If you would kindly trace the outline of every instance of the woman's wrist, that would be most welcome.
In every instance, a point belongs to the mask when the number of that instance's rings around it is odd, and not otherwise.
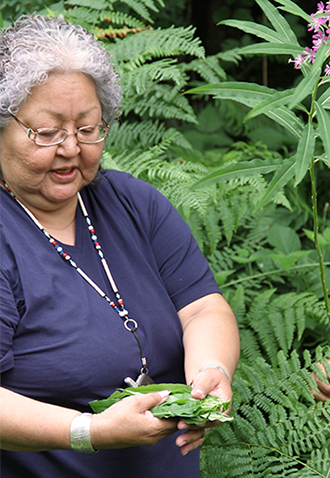
[[[93,453],[97,451],[93,447],[91,440],[91,425],[92,413],[81,413],[73,418],[70,428],[70,441],[71,449],[79,453]]]
[[[218,370],[230,381],[229,375],[225,368],[215,363],[211,363],[203,366],[199,369],[197,373],[194,377],[190,382],[189,384],[192,385],[199,374],[205,370],[210,369],[214,369]]]
[[[209,364],[204,366],[199,369],[199,372],[203,372],[202,371],[210,368],[214,368],[222,372],[226,377],[229,381],[229,376],[227,372],[224,368],[219,365],[215,364]]]

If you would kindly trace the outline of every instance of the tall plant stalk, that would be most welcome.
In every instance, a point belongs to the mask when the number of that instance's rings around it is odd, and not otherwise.
[[[314,232],[314,240],[319,262],[320,272],[322,285],[325,304],[328,317],[330,320],[330,310],[329,293],[326,282],[325,274],[325,270],[323,256],[319,240],[319,227],[318,223],[317,202],[317,195],[315,175],[315,157],[313,156],[310,168],[310,173],[312,192],[312,206],[313,210]]]
[[[319,223],[318,219],[317,196],[317,191],[315,173],[315,156],[313,153],[309,170],[310,172],[311,185],[312,199],[313,221],[314,241],[318,257],[320,273],[324,299],[326,309],[329,320],[330,318],[330,311],[329,294],[326,282],[325,273],[324,261],[319,239]],[[313,120],[313,116],[315,112],[315,103],[317,96],[318,84],[316,84],[312,94],[311,110],[308,118],[308,122],[311,126]]]

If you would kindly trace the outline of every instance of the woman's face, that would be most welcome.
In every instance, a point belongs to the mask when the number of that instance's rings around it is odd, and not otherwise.
[[[79,143],[75,135],[68,135],[64,142],[58,145],[44,147],[36,145],[32,140],[27,137],[27,130],[12,118],[6,128],[1,132],[0,149],[0,161],[3,177],[15,195],[28,207],[45,210],[55,210],[72,201],[76,201],[76,195],[79,190],[93,180],[97,172],[104,143],[88,144]],[[35,87],[25,104],[21,107],[16,116],[23,123],[32,129],[57,127],[66,129],[70,133],[74,133],[78,127],[102,124],[102,113],[100,104],[93,81],[86,75],[79,73],[70,73],[64,74],[52,73],[46,83]]]

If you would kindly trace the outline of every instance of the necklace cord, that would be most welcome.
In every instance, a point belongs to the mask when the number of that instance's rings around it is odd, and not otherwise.
[[[66,253],[53,237],[46,231],[33,214],[14,194],[10,189],[5,180],[4,183],[6,190],[10,195],[18,203],[48,240],[50,242],[61,257],[78,272],[81,277],[103,298],[107,301],[110,306],[114,309],[122,320],[126,329],[132,333],[138,344],[142,366],[141,373],[148,374],[147,360],[144,354],[141,341],[137,331],[138,325],[137,321],[129,317],[129,312],[125,309],[124,302],[121,296],[114,280],[107,262],[104,256],[93,226],[82,198],[79,192],[77,194],[80,207],[87,224],[94,247],[97,252],[107,277],[116,299],[117,304],[108,297],[105,293],[73,260],[70,255]],[[128,326],[130,322],[134,325],[132,327]]]

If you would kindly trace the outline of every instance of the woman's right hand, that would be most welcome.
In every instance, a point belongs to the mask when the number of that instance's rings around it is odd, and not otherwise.
[[[324,402],[330,399],[330,380],[328,376],[326,374],[324,366],[320,363],[318,363],[318,365],[321,369],[324,374],[325,374],[325,378],[328,382],[327,384],[326,381],[322,381],[313,374],[319,390],[319,394],[316,390],[312,390],[314,396],[317,401],[322,401]],[[330,365],[330,360],[328,360],[328,361]]]
[[[162,391],[143,395],[128,397],[118,402],[101,413],[93,415],[91,423],[91,441],[94,449],[111,449],[130,447],[143,445],[148,446],[154,445],[164,438],[172,434],[177,431],[177,420],[173,419],[161,419],[154,417],[150,409],[155,406],[165,402],[169,394],[167,391]]]

